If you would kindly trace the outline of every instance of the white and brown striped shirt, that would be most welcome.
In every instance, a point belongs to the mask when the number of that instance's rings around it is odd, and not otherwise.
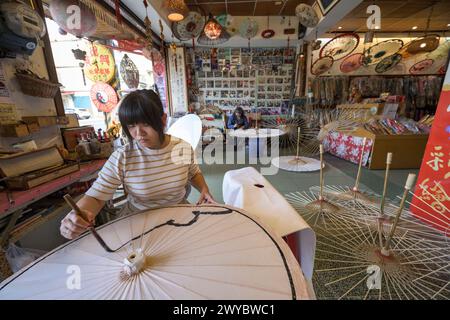
[[[143,210],[158,206],[178,204],[183,201],[186,195],[186,185],[191,178],[200,172],[192,147],[186,142],[171,135],[169,144],[161,149],[152,149],[140,146],[135,140],[132,145],[128,144],[118,149],[112,154],[99,173],[98,178],[85,194],[97,199],[106,201],[111,199],[117,189],[122,183],[129,200],[136,209]]]

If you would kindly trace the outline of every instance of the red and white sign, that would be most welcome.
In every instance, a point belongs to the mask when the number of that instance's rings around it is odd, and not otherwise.
[[[450,71],[447,70],[443,88],[440,97],[437,109],[423,159],[416,186],[415,193],[410,210],[419,218],[430,224],[450,236],[450,130]]]
[[[92,100],[98,110],[105,112],[109,112],[113,110],[116,106],[118,102],[117,92],[109,85],[101,82],[98,82],[92,86],[90,94]]]

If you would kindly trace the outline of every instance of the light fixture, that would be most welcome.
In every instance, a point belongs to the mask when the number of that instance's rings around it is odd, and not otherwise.
[[[418,27],[419,26],[414,26],[413,25],[412,30],[416,30]]]
[[[420,48],[424,48],[428,45],[425,43],[421,43],[420,46]]]
[[[375,26],[375,29],[378,30],[380,29],[380,26],[376,25],[378,26]]]
[[[183,20],[186,16],[189,11],[188,7],[187,6],[184,1],[185,0],[165,0],[163,3],[163,7],[167,12],[167,17],[170,21],[177,22]]]
[[[446,25],[448,26],[446,27],[450,27],[450,23]]]
[[[339,26],[338,29],[341,30],[342,28],[342,26]]]
[[[210,12],[209,17],[209,18],[206,24],[205,23],[204,31],[206,35],[209,39],[214,40],[220,37],[223,28],[222,27],[213,16]]]

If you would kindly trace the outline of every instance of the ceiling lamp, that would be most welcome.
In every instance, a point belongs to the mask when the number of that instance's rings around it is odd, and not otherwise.
[[[188,14],[189,10],[187,6],[184,1],[185,0],[166,0],[162,3],[164,8],[167,12],[167,17],[170,21],[177,22],[183,20],[186,16]]]
[[[209,18],[204,28],[204,32],[209,39],[214,40],[220,37],[221,33],[222,33],[223,27],[217,21],[210,12],[209,17]]]

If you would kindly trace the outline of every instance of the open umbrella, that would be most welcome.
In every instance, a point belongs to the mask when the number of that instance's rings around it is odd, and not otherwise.
[[[344,58],[351,54],[358,46],[360,38],[356,33],[349,33],[345,34],[339,35],[329,41],[324,45],[320,51],[320,58],[328,56],[332,57],[336,61]]]
[[[177,205],[169,207],[150,210],[123,217],[98,228],[97,232],[114,252],[106,252],[95,240],[93,234],[87,233],[59,247],[18,272],[0,284],[0,299],[305,299],[309,298],[305,281],[300,268],[292,253],[283,240],[254,217],[240,210],[220,205]]]

